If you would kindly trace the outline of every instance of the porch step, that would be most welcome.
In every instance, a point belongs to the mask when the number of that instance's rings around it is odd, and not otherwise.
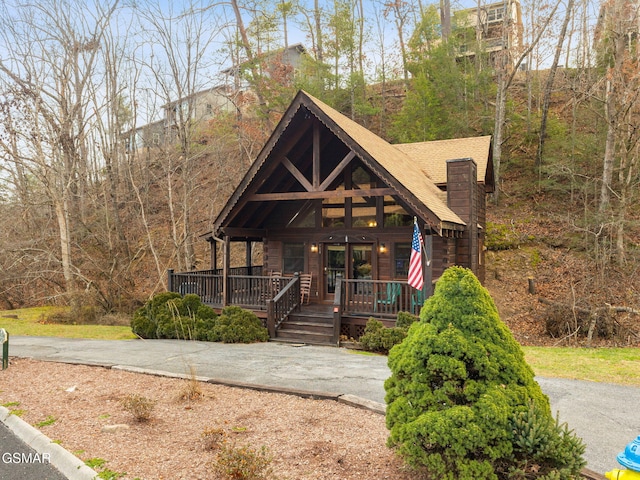
[[[292,315],[280,325],[276,335],[275,341],[279,341],[320,345],[335,345],[332,341],[333,337],[333,318],[325,315],[321,316],[317,314],[298,312]]]

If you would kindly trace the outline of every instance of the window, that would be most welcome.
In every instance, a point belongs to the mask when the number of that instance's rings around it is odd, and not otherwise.
[[[495,22],[503,19],[504,15],[504,10],[503,6],[498,8],[492,9],[487,12],[487,18],[488,22]]]
[[[396,202],[392,196],[384,196],[384,227],[403,226],[411,226],[413,222],[412,218],[404,208]]]
[[[323,227],[343,227],[345,224],[345,203],[344,199],[329,199],[323,201],[322,215]]]
[[[283,274],[293,274],[296,272],[303,272],[305,264],[305,244],[301,242],[294,243],[283,243]]]
[[[370,228],[377,226],[376,219],[376,206],[375,199],[367,199],[363,197],[353,197],[352,202],[352,226],[355,228],[365,227]]]
[[[405,277],[408,275],[411,247],[411,243],[394,243],[394,278]]]

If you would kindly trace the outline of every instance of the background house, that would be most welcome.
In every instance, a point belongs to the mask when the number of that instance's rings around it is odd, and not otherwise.
[[[514,51],[521,47],[523,42],[523,27],[521,7],[519,0],[507,0],[483,5],[463,10],[455,11],[454,16],[454,22],[460,36],[465,29],[470,33],[463,36],[466,40],[460,47],[460,55],[467,56],[474,56],[478,45],[480,45],[481,50],[491,56],[497,52],[505,50]]]

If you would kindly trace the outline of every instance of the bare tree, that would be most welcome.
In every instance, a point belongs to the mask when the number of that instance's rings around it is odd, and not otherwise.
[[[497,86],[496,101],[496,107],[494,123],[493,153],[494,171],[495,182],[497,186],[493,196],[494,202],[499,203],[500,188],[502,144],[504,140],[504,132],[506,121],[506,112],[508,91],[515,76],[519,68],[522,63],[539,41],[558,8],[562,0],[558,0],[550,15],[539,29],[537,34],[526,48],[521,53],[517,58],[512,58],[512,52],[506,49],[502,50],[497,57],[496,72],[496,82]],[[507,45],[510,31],[513,27],[512,20],[507,12],[505,12],[502,34],[502,44]]]
[[[566,7],[564,21],[559,35],[557,41],[554,57],[547,79],[543,94],[543,100],[538,148],[536,162],[539,169],[542,164],[544,149],[548,113],[551,94],[556,74],[563,45],[565,41],[567,33],[568,25],[574,14],[574,0],[568,0]]]
[[[79,281],[83,278],[74,261],[74,241],[75,229],[84,213],[83,198],[88,180],[89,161],[87,135],[92,114],[87,110],[86,93],[95,86],[92,81],[96,72],[102,38],[118,2],[103,7],[94,4],[90,10],[84,3],[71,0],[56,0],[44,5],[17,2],[10,6],[5,4],[1,34],[7,51],[0,63],[1,80],[6,91],[12,92],[13,108],[28,124],[28,129],[14,129],[10,117],[5,117],[4,129],[21,147],[17,153],[10,143],[2,145],[5,158],[16,166],[16,172],[26,171],[42,185],[53,207],[58,227],[61,266],[67,295],[75,302]]]
[[[625,227],[627,220],[627,211],[638,183],[638,133],[640,129],[640,110],[638,106],[640,91],[640,68],[637,62],[636,52],[639,46],[637,35],[639,12],[638,3],[627,0],[611,0],[603,5],[604,27],[600,40],[601,44],[600,61],[606,69],[604,100],[606,125],[607,125],[600,194],[599,213],[603,222],[610,214],[616,225],[616,236],[615,249],[618,262],[623,262],[625,258]],[[617,197],[617,206],[612,207],[612,194]],[[614,171],[618,172],[617,185],[614,184]]]
[[[171,233],[179,269],[193,269],[196,264],[192,223],[192,198],[194,190],[198,188],[198,169],[197,126],[201,116],[202,100],[198,104],[198,95],[204,88],[203,81],[209,70],[214,43],[219,28],[212,10],[198,10],[190,4],[181,12],[166,11],[163,3],[148,3],[138,6],[147,40],[152,46],[140,60],[150,79],[151,87],[165,99],[163,114],[165,118],[167,141],[163,164]],[[173,147],[174,141],[178,146],[177,151]]]

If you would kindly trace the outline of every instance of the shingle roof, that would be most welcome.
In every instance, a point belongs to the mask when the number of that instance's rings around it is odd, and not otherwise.
[[[419,164],[423,172],[431,178],[435,184],[447,184],[447,169],[446,162],[451,159],[472,158],[477,166],[478,183],[485,181],[490,155],[491,136],[474,137],[393,145],[398,149],[410,157]]]
[[[382,167],[408,190],[442,221],[463,225],[466,223],[446,205],[441,192],[423,171],[423,165],[402,151],[367,129],[316,98],[307,94],[308,98],[354,141],[358,144]]]

